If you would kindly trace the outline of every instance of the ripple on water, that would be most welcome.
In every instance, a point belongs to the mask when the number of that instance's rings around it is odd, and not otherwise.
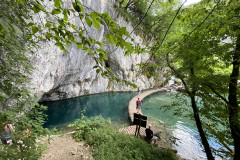
[[[182,158],[189,159],[199,159],[199,158],[203,159],[207,159],[204,152],[202,150],[202,146],[200,145],[198,140],[196,139],[194,131],[191,129],[185,126],[184,125],[183,121],[182,123],[177,123],[176,125],[176,129],[173,130],[173,136],[178,139],[176,142],[173,146],[178,152],[178,153]]]

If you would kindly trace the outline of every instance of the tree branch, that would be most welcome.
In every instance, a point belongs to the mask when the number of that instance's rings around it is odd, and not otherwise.
[[[155,52],[156,54],[156,51],[160,48],[164,41],[168,33],[168,32],[170,29],[172,25],[175,20],[175,19],[182,7],[187,1],[188,0],[185,0],[179,8],[174,17],[167,30],[165,34],[163,39],[162,40],[160,44],[157,48],[155,48],[153,47],[157,44],[156,43],[154,44],[152,49],[150,50],[155,50],[152,54],[152,56]]]
[[[166,59],[168,67],[176,74],[176,78],[177,76],[180,80],[181,78],[181,80],[185,87],[185,91],[190,95],[191,95],[189,88],[188,88],[186,83],[183,78],[179,73],[180,72],[177,72],[175,68],[172,66],[171,65],[169,59],[169,52],[166,56]]]
[[[143,20],[146,16],[152,5],[154,1],[155,0],[152,0],[152,1],[147,10],[145,14],[141,20],[134,28],[129,34],[129,36],[133,33],[136,28],[141,24]],[[112,51],[111,50],[110,54],[114,52],[119,48],[117,47]],[[125,39],[125,40],[129,38],[128,37],[126,38]]]
[[[201,84],[206,86],[211,89],[212,92],[214,93],[227,104],[229,103],[228,100],[215,90],[212,86],[213,85],[210,85],[206,83],[201,83]]]
[[[184,43],[196,29],[198,29],[209,17],[213,12],[221,0],[219,0],[212,10],[211,11],[200,24],[191,31],[188,35],[181,43],[177,43],[175,47],[174,47],[169,51],[171,52],[176,48],[179,46],[180,46],[181,48]]]

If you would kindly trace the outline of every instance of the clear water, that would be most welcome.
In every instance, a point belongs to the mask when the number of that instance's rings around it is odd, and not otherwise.
[[[45,112],[48,116],[48,121],[44,125],[44,127],[49,128],[61,128],[67,125],[73,123],[77,119],[81,118],[81,112],[86,108],[84,115],[88,117],[92,117],[94,116],[101,115],[105,118],[110,118],[113,123],[119,123],[121,124],[128,123],[128,104],[131,99],[138,93],[135,92],[119,92],[115,93],[107,93],[91,95],[83,96],[75,98],[57,101],[40,103],[48,107],[48,110]]]
[[[179,94],[177,93],[164,92],[155,94],[145,98],[143,101],[142,110],[143,114],[156,120],[162,121],[172,133],[175,138],[177,138],[176,142],[173,146],[178,152],[181,157],[187,159],[207,159],[202,147],[199,134],[198,133],[196,125],[194,120],[187,116],[186,117],[187,113],[192,113],[191,107],[182,102],[182,104],[175,107],[168,106],[168,108],[166,111],[166,105],[170,105],[171,103],[176,101],[176,97],[172,94]],[[208,141],[212,147],[216,149],[221,147],[213,138]],[[174,115],[174,111],[182,114],[180,115]],[[189,102],[189,99],[186,98],[186,102]],[[177,107],[177,110],[173,109]],[[218,156],[216,159],[220,159]]]
[[[117,92],[113,93],[107,93],[84,96],[79,97],[70,99],[57,101],[41,103],[49,108],[46,112],[48,116],[48,120],[43,127],[52,128],[61,128],[73,122],[81,117],[81,112],[86,108],[85,116],[90,117],[94,116],[101,115],[105,118],[110,118],[113,123],[121,124],[125,124],[129,122],[128,111],[128,104],[131,99],[138,93],[134,92]],[[154,94],[148,97],[143,100],[142,112],[147,116],[157,120],[163,121],[165,126],[170,130],[174,137],[178,139],[173,147],[177,150],[179,155],[183,158],[188,159],[207,159],[200,142],[199,137],[195,123],[192,119],[188,117],[184,117],[188,112],[193,113],[190,107],[183,104],[180,105],[177,111],[178,112],[182,113],[182,115],[174,115],[174,110],[175,109],[171,108],[165,111],[165,105],[168,105],[177,100],[176,98],[168,92],[164,92],[162,93]],[[210,145],[217,149],[222,147],[214,141],[214,139],[210,139]]]

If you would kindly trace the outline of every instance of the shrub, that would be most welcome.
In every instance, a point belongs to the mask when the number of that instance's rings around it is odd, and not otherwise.
[[[30,159],[32,160],[37,159],[41,157],[41,155],[46,148],[47,147],[39,143],[36,143],[36,140],[40,137],[46,135],[50,133],[48,129],[42,127],[45,121],[45,117],[46,115],[42,112],[47,108],[45,107],[40,105],[36,105],[35,107],[21,115],[17,113],[14,111],[8,110],[10,111],[1,111],[0,114],[0,131],[1,133],[4,128],[6,122],[12,123],[14,128],[12,129],[14,129],[11,133],[11,138],[13,143],[11,145],[5,144],[0,145],[0,160],[3,159]]]
[[[99,160],[103,159],[105,160],[120,159],[124,159],[128,160],[131,159],[135,159],[142,160],[140,159],[149,160],[153,160],[151,159],[158,160],[162,160],[167,159],[165,160],[177,159],[175,154],[171,150],[163,149],[155,149],[152,145],[147,143],[143,140],[139,138],[134,138],[131,136],[117,131],[112,127],[109,119],[105,119],[100,116],[89,118],[85,117],[69,126],[75,126],[76,133],[75,131],[74,137],[77,141],[81,140],[85,140],[87,143],[93,147],[93,157]]]

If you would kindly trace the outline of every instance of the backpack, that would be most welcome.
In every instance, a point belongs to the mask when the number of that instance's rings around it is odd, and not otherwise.
[[[139,99],[137,102],[137,106],[141,106],[141,101]]]

